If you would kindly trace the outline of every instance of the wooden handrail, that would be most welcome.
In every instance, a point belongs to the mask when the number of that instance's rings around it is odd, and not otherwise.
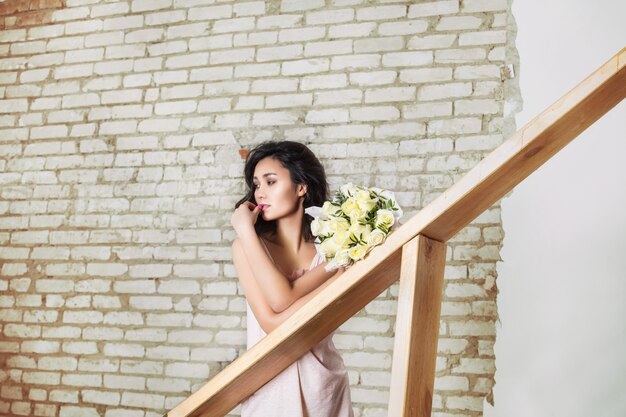
[[[624,99],[626,95],[626,47],[602,66],[483,159],[461,179],[389,236],[384,244],[373,249],[365,259],[357,263],[274,330],[207,383],[169,412],[168,417],[198,416],[218,417],[226,414],[354,315],[398,279],[403,246],[420,234],[434,241],[445,242],[496,202],[599,118]]]

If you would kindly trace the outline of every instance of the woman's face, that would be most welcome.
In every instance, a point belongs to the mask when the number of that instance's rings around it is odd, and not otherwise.
[[[255,168],[253,176],[253,183],[255,187],[254,194],[257,204],[263,203],[264,207],[262,211],[262,216],[266,221],[275,220],[282,217],[287,216],[297,211],[299,207],[299,197],[304,195],[306,191],[306,185],[295,184],[291,181],[289,170],[282,166],[280,162],[270,157],[266,157],[258,162]]]

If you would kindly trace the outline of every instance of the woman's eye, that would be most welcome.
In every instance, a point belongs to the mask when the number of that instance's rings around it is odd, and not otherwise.
[[[270,185],[276,182],[274,181],[268,181],[268,185]],[[254,184],[254,187],[257,188],[259,188],[257,187],[261,184]]]

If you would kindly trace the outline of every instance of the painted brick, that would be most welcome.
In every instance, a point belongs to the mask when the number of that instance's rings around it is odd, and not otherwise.
[[[227,243],[236,236],[226,217],[241,193],[243,161],[239,152],[261,141],[279,138],[304,142],[322,159],[332,188],[348,180],[393,189],[409,217],[437,197],[504,140],[504,103],[513,90],[505,89],[499,73],[511,45],[508,3],[498,0],[408,2],[345,0],[287,0],[271,4],[263,1],[143,0],[102,4],[88,0],[73,0],[45,25],[0,31],[0,182],[3,186],[0,207],[0,311],[1,331],[12,339],[0,342],[8,375],[18,372],[29,397],[3,385],[1,411],[18,415],[100,415],[105,408],[107,417],[164,414],[199,386],[197,379],[208,379],[244,352],[246,306]],[[446,267],[433,405],[438,416],[480,414],[480,401],[493,387],[496,305],[493,292],[502,233],[499,208],[492,208],[450,240]],[[339,328],[334,339],[348,366],[355,416],[386,415],[398,287],[397,282]]]

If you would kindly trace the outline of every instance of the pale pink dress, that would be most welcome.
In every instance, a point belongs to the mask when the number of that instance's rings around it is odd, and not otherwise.
[[[241,403],[241,417],[353,417],[348,374],[342,358],[332,342],[334,331],[310,350]],[[249,349],[266,335],[256,319],[247,301],[247,349]],[[325,260],[320,254],[316,254],[309,268],[313,268]],[[306,272],[305,268],[294,272],[288,279],[296,280]],[[271,260],[271,254],[261,239],[268,255]]]

